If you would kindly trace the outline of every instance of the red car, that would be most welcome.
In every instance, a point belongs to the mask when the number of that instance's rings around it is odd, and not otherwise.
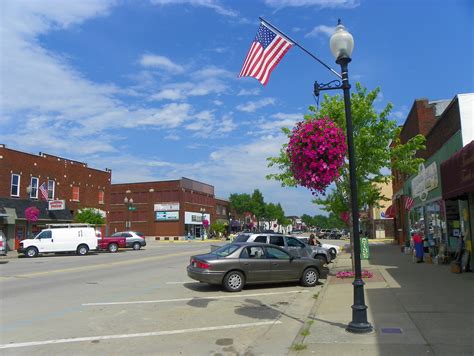
[[[105,250],[110,252],[113,253],[117,252],[119,248],[125,248],[126,246],[126,238],[124,237],[100,237],[99,235],[98,240],[98,245],[97,249],[100,250]]]

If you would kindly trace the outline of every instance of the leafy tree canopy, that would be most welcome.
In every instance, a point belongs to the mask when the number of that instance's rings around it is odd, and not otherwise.
[[[75,216],[75,220],[80,223],[85,223],[93,225],[101,225],[105,224],[105,219],[102,215],[97,209],[93,208],[84,208],[79,211]]]
[[[401,144],[399,137],[401,128],[397,125],[396,121],[389,118],[393,105],[389,103],[384,109],[379,112],[374,108],[374,103],[380,91],[379,87],[369,92],[357,82],[355,88],[351,95],[354,144],[356,160],[356,178],[358,189],[358,196],[359,208],[366,206],[377,206],[380,201],[385,199],[380,193],[381,188],[375,183],[388,183],[391,177],[390,170],[392,166],[401,172],[409,174],[415,173],[418,166],[424,160],[414,157],[417,151],[424,148],[425,139],[421,134],[411,138],[406,144]],[[318,197],[314,202],[323,206],[325,210],[334,213],[334,218],[339,219],[339,213],[350,210],[349,197],[350,190],[349,179],[349,167],[347,159],[341,171],[340,178],[326,190],[326,194]],[[340,127],[346,130],[344,103],[343,97],[339,95],[331,96],[325,95],[320,108],[309,107],[310,114],[305,115],[305,120],[328,116]],[[270,157],[268,166],[278,168],[279,172],[267,175],[267,179],[279,180],[283,186],[297,186],[290,169],[290,161],[286,152],[287,144],[283,144],[278,157]],[[283,132],[290,137],[292,131],[284,127]]]

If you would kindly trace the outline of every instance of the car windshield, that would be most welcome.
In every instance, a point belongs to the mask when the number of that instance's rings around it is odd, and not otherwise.
[[[250,235],[248,234],[240,234],[233,240],[236,242],[245,242],[249,239]]]
[[[140,232],[135,232],[135,234],[141,237],[144,237],[144,233]]]
[[[229,244],[213,251],[211,252],[221,257],[225,257],[231,254],[241,247],[240,246],[235,244]]]

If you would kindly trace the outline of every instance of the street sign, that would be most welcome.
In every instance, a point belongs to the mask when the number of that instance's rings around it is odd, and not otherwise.
[[[368,238],[360,238],[361,260],[367,260],[370,258],[369,243]]]

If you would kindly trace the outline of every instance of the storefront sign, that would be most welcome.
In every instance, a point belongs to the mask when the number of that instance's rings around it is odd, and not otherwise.
[[[360,238],[361,260],[368,260],[370,257],[369,245],[369,241],[368,238]]]
[[[428,192],[438,187],[438,174],[437,169],[436,162],[432,162],[427,168],[424,164],[420,164],[418,174],[411,182],[412,190],[412,194],[413,198],[419,197],[421,201],[426,201],[428,196]]]
[[[65,210],[66,208],[65,200],[56,200],[52,201],[48,201],[48,210]]]
[[[155,214],[155,220],[158,221],[174,221],[179,220],[179,211],[156,211]]]
[[[178,211],[180,210],[180,206],[179,202],[166,202],[162,203],[158,203],[154,204],[154,210],[155,212],[162,211]]]
[[[205,214],[190,212],[185,212],[185,224],[202,225],[203,220],[207,220],[210,224],[211,223],[210,218],[210,214]]]

